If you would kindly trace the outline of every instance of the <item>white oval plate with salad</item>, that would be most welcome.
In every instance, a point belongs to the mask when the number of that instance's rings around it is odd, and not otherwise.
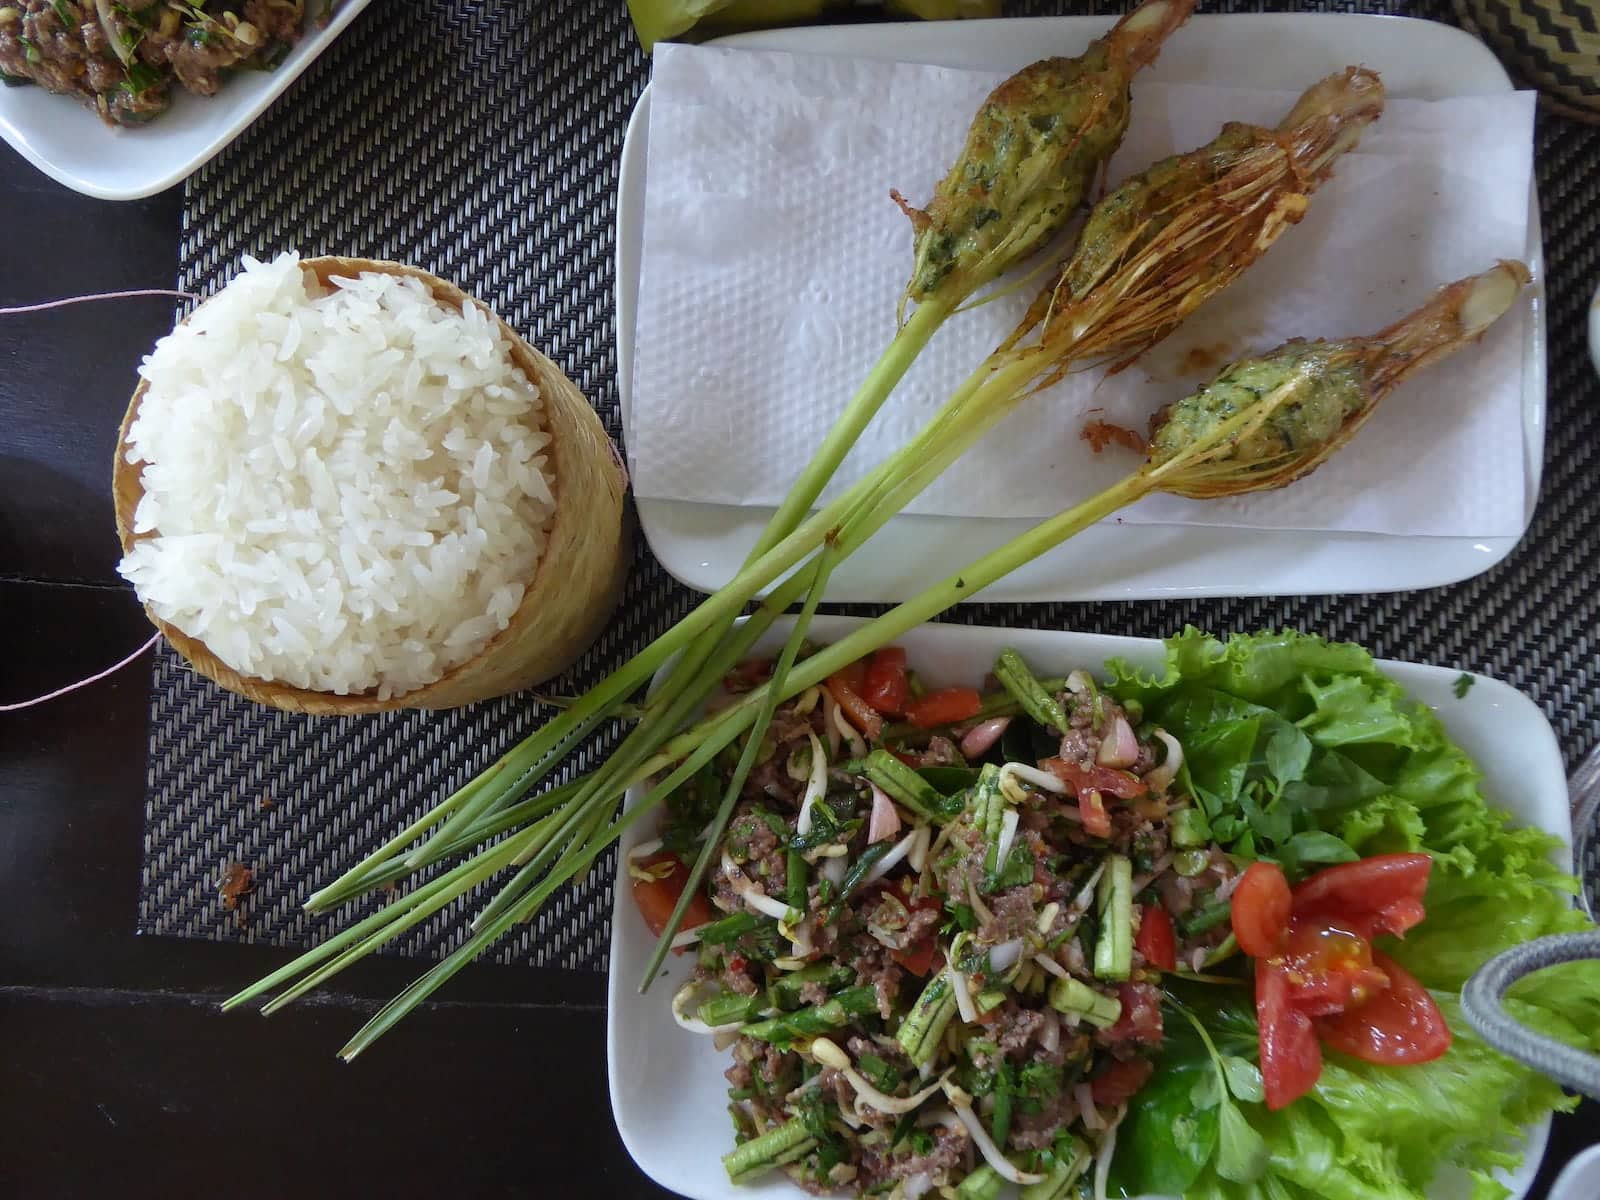
[[[1344,531],[1313,532],[1216,526],[1102,523],[985,589],[983,599],[1024,602],[1391,591],[1444,585],[1484,572],[1509,554],[1520,537],[1423,537]],[[1147,76],[1162,83],[1203,83],[1298,92],[1305,82],[1355,62],[1379,70],[1392,97],[1429,100],[1510,92],[1514,85],[1490,50],[1466,33],[1433,21],[1357,14],[1249,13],[1196,16],[1165,48]],[[721,39],[719,44],[756,49],[853,56],[968,69],[1010,70],[1040,55],[1080,47],[1111,25],[1111,17],[1072,16],[985,21],[833,26],[760,31]],[[828,589],[831,601],[889,603],[914,595],[941,577],[950,561],[968,562],[1026,531],[1032,520],[901,514],[834,572]],[[640,526],[665,569],[691,588],[713,592],[734,576],[771,515],[770,509],[640,497]],[[634,335],[642,253],[650,95],[648,87],[635,107],[621,155],[618,191],[616,290],[618,385],[625,425],[629,427]],[[1544,303],[1537,294],[1530,306],[1523,344],[1523,447],[1528,519],[1537,500],[1543,455],[1545,408]],[[1526,261],[1539,281],[1544,275],[1538,198],[1531,193]]]
[[[66,187],[90,197],[119,201],[144,198],[178,184],[220,152],[272,104],[365,9],[372,0],[342,0],[324,27],[310,28],[277,67],[270,71],[240,71],[227,78],[217,95],[205,98],[175,87],[172,108],[143,127],[111,127],[75,97],[54,95],[32,85],[0,87],[0,136],[28,162]]]
[[[739,1186],[730,1183],[720,1160],[734,1145],[723,1074],[732,1057],[676,1025],[668,1008],[673,992],[691,975],[693,956],[673,956],[646,995],[637,986],[655,942],[633,902],[624,875],[614,889],[608,1013],[609,1084],[614,1116],[625,1146],[640,1168],[664,1187],[697,1200],[738,1200],[743,1197],[800,1197],[806,1194],[779,1172]],[[1435,711],[1450,736],[1480,767],[1484,795],[1508,811],[1516,824],[1538,827],[1570,846],[1571,828],[1563,763],[1554,734],[1539,708],[1520,692],[1497,680],[1438,667],[1383,660],[1377,664],[1415,699]],[[1159,670],[1165,658],[1159,640],[1055,631],[928,624],[897,640],[921,677],[931,686],[971,685],[985,678],[1001,649],[1012,647],[1041,674],[1099,668],[1107,659],[1120,658],[1143,670]],[[1527,1127],[1521,1166],[1500,1178],[1515,1200],[1524,1196],[1536,1173],[1548,1136],[1549,1118]],[[1472,1190],[1467,1175],[1443,1170],[1430,1191],[1435,1200],[1467,1200]],[[863,623],[855,618],[817,617],[809,640],[831,642]],[[656,834],[653,820],[632,824],[621,837],[620,854]],[[789,627],[784,620],[757,644],[756,653],[775,653]],[[630,805],[641,797],[637,789],[628,796]]]

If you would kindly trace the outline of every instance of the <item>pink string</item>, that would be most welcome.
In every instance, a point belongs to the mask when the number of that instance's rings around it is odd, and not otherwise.
[[[22,306],[0,307],[0,316],[20,315],[55,309],[86,302],[146,297],[164,297],[192,300],[197,298],[194,294],[170,289],[134,289],[70,297]],[[162,635],[158,631],[137,650],[116,664],[96,674],[40,696],[16,703],[0,704],[0,712],[18,711],[48,702],[98,682],[125,668],[154,647]]]
[[[154,296],[178,298],[192,300],[198,298],[192,293],[165,289],[138,289],[70,297],[28,305],[9,307],[0,307],[0,316],[19,315],[64,307],[84,302]]]
[[[68,694],[104,679],[126,667],[155,646],[161,637],[161,633],[157,632],[137,650],[115,665],[87,678],[78,681],[41,696],[20,702],[0,705],[0,712],[16,711],[39,705]]]

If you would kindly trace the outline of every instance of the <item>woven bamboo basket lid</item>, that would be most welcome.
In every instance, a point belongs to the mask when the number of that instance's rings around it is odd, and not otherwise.
[[[550,437],[548,464],[556,505],[542,555],[512,621],[476,655],[425,687],[384,700],[371,693],[340,696],[240,674],[214,656],[205,646],[146,609],[151,621],[194,669],[230,691],[283,710],[321,715],[353,715],[405,708],[450,708],[521,690],[560,673],[583,653],[602,629],[619,599],[632,552],[624,505],[626,479],[618,455],[588,400],[555,365],[496,317],[510,344],[512,360],[541,391],[543,420]],[[121,428],[112,476],[117,531],[125,554],[142,536],[132,532],[134,514],[142,494],[143,461],[127,462],[127,434],[148,385],[142,380],[131,398]],[[471,303],[490,310],[452,284],[419,269],[397,263],[342,257],[304,259],[301,266],[326,286],[333,277],[380,272],[420,279],[440,301],[455,308]]]
[[[1553,111],[1593,123],[1600,123],[1600,5],[1591,0],[1453,0],[1456,12],[1464,27],[1485,42],[1520,81],[1541,91],[1544,104]]]

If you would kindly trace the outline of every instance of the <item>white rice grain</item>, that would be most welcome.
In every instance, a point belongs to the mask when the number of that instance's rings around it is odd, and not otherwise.
[[[285,253],[266,265],[246,257],[243,272],[154,348],[139,372],[149,384],[128,434],[128,460],[145,464],[134,529],[143,535],[119,567],[144,603],[240,673],[334,694],[369,692],[386,699],[424,686],[473,656],[511,621],[542,554],[554,504],[541,399],[537,387],[513,365],[501,327],[472,304],[460,313],[437,302],[419,281],[374,274],[309,289],[297,255]]]

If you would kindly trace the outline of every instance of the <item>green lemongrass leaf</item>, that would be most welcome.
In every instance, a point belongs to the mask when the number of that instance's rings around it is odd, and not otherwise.
[[[452,813],[476,791],[485,786],[490,773],[486,773],[473,779],[411,823],[328,885],[314,893],[303,902],[303,908],[313,912],[324,910],[350,894],[350,888],[364,877],[387,865],[388,861],[429,828]]]
[[[304,904],[310,911],[324,911],[370,891],[398,881],[520,826],[532,818],[539,817],[568,802],[578,790],[581,780],[560,785],[530,799],[482,815],[457,838],[439,847],[423,867],[413,868],[404,854],[385,861],[369,861],[364,871],[352,872],[317,893]]]
[[[502,870],[517,852],[516,839],[495,846],[462,866],[467,869],[447,887],[428,893],[421,902],[410,906],[403,912],[391,914],[389,922],[346,950],[336,958],[322,965],[262,1007],[262,1015],[272,1015],[416,925],[449,905]]]
[[[444,892],[449,892],[452,898],[462,893],[457,884],[470,876],[481,859],[480,855],[396,900],[335,936],[330,938],[222,1002],[221,1009],[227,1011],[258,997],[331,957],[347,946],[392,923],[402,914]]]
[[[517,746],[462,789],[467,795],[464,801],[423,844],[406,857],[412,866],[421,866],[437,857],[439,847],[456,838],[478,818],[498,804],[509,803],[523,795],[554,768],[570,750],[593,731],[606,716],[597,703],[585,706],[586,696]]]
[[[495,921],[524,896],[543,872],[568,847],[575,844],[591,813],[582,799],[572,801],[568,808],[552,816],[561,822],[543,830],[538,837],[519,837],[519,845],[509,864],[519,866],[518,870],[471,923],[471,927],[475,930]]]
[[[605,848],[617,840],[628,827],[662,802],[673,790],[695,774],[741,731],[742,725],[732,722],[701,744],[679,768],[651,790],[642,802],[621,815],[604,833],[568,857],[526,896],[500,913],[494,921],[483,926],[457,950],[417,980],[376,1014],[338,1053],[341,1058],[350,1062],[514,925],[530,916],[549,896],[592,863]]]

